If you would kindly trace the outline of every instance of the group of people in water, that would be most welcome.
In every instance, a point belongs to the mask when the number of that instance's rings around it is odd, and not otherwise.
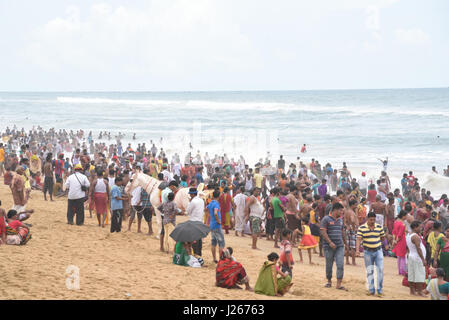
[[[176,152],[170,159],[164,150],[151,141],[149,149],[143,142],[135,148],[129,143],[125,148],[121,141],[123,134],[116,135],[116,144],[94,143],[92,131],[86,136],[82,130],[76,132],[52,129],[46,131],[38,127],[28,131],[7,128],[0,145],[0,173],[12,191],[14,206],[10,211],[0,210],[0,243],[25,244],[31,238],[30,225],[25,222],[34,212],[25,207],[33,189],[43,191],[45,200],[68,196],[67,223],[84,225],[84,209],[97,216],[99,228],[111,223],[111,232],[120,232],[123,221],[128,221],[128,231],[136,219],[140,233],[142,218],[148,223],[148,234],[155,234],[160,239],[162,252],[171,247],[174,264],[200,266],[204,263],[202,252],[202,238],[190,243],[178,243],[170,247],[168,242],[170,226],[176,226],[176,214],[187,214],[190,220],[203,221],[210,229],[212,259],[216,264],[216,286],[234,288],[245,285],[246,289],[268,295],[283,295],[293,286],[293,247],[298,249],[299,263],[303,263],[303,252],[307,251],[308,262],[313,265],[313,255],[326,258],[326,288],[332,287],[332,268],[335,262],[337,269],[337,290],[349,290],[343,286],[344,262],[355,265],[357,257],[363,252],[368,280],[377,267],[377,295],[382,297],[383,256],[397,257],[398,271],[413,295],[425,295],[428,291],[433,299],[447,299],[449,292],[449,200],[446,194],[435,200],[429,191],[421,187],[411,171],[404,175],[400,188],[393,188],[387,173],[388,160],[382,160],[383,169],[378,179],[368,179],[365,171],[358,177],[353,177],[345,162],[340,170],[328,163],[323,166],[313,158],[309,164],[298,158],[288,165],[282,156],[272,165],[270,153],[251,167],[242,156],[236,161],[226,155],[211,157],[207,154],[189,152],[182,161]],[[257,250],[260,239],[272,241],[274,250],[266,258],[253,289],[243,266],[233,256],[233,249],[224,244],[231,231],[238,237],[250,236],[252,248]],[[156,208],[150,200],[151,194],[145,187],[135,188],[128,195],[125,190],[135,173],[143,173],[159,181],[159,204]],[[175,196],[183,188],[188,188],[188,204],[178,206]],[[157,230],[153,230],[153,217],[161,215]],[[376,290],[373,281],[369,280],[369,295],[374,295]],[[98,138],[110,137],[110,133],[104,132]],[[64,152],[72,155],[66,158]]]

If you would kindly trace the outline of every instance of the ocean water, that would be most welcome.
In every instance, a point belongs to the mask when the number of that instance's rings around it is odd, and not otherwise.
[[[149,145],[151,140],[159,142],[162,136],[162,145],[168,153],[180,152],[182,156],[189,150],[189,142],[193,145],[192,153],[208,151],[209,155],[226,152],[229,157],[237,158],[242,154],[250,163],[266,157],[268,150],[274,163],[280,153],[289,161],[294,161],[298,155],[307,162],[312,158],[318,159],[323,165],[328,162],[340,169],[344,160],[349,167],[372,172],[375,177],[382,168],[379,158],[389,158],[389,171],[395,171],[395,179],[410,169],[427,174],[434,165],[440,172],[449,165],[449,88],[434,89],[343,90],[323,91],[196,92],[72,92],[38,93],[26,92],[0,92],[0,128],[3,132],[7,126],[29,129],[38,125],[49,128],[92,131],[97,139],[99,131],[109,130],[113,136],[119,132],[128,134],[123,142],[131,142],[132,133],[136,133],[137,140]],[[307,154],[299,154],[302,143],[307,145]]]

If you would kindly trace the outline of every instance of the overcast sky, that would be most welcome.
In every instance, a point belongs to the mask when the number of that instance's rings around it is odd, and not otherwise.
[[[316,0],[310,1],[288,0],[110,0],[106,1],[86,0],[0,0],[0,91],[110,91],[277,90],[438,87],[449,87],[449,0]]]

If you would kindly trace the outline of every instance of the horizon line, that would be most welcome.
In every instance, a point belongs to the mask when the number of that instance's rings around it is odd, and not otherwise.
[[[449,87],[442,87],[406,87],[384,88],[347,88],[339,89],[335,88],[331,89],[256,89],[246,90],[242,89],[236,90],[160,90],[156,91],[148,90],[58,90],[54,91],[46,90],[30,91],[18,90],[14,90],[10,91],[0,90],[0,93],[102,93],[120,92],[129,93],[192,93],[231,92],[284,92],[317,91],[360,91],[367,90],[365,91],[386,90],[408,90],[413,89],[417,90],[422,89],[448,89]]]

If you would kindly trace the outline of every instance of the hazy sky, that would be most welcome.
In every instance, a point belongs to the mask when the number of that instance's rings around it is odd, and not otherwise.
[[[86,0],[0,0],[0,91],[14,91],[145,90],[149,91],[230,90],[279,90],[429,87],[449,87],[449,0],[316,0],[310,1],[288,0],[110,0],[106,1]]]

